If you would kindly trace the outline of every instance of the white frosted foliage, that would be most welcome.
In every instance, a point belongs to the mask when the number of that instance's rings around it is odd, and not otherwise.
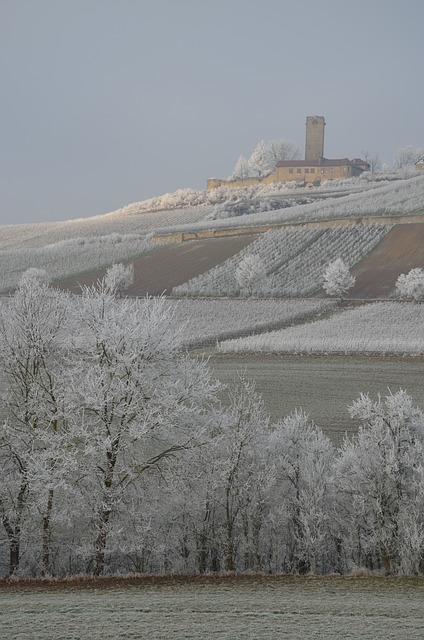
[[[413,268],[406,274],[399,275],[396,284],[396,290],[400,297],[405,298],[413,299],[417,301],[424,299],[424,270],[420,268]]]
[[[350,273],[349,269],[345,263],[341,258],[338,258],[330,263],[324,273],[324,280],[323,287],[327,294],[334,296],[341,296],[355,284],[355,278]]]

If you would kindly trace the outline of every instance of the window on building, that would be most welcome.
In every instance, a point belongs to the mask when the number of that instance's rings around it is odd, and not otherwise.
[[[301,173],[301,169],[299,167],[297,170],[298,175],[299,174]]]
[[[321,173],[324,174],[326,173],[326,169],[325,168],[321,168]]]
[[[332,166],[330,169],[330,173],[334,173],[334,169]]]
[[[310,169],[309,168],[305,168],[305,174],[310,172]]]
[[[290,170],[289,168],[289,173],[292,174],[293,174],[294,170],[292,167]]]
[[[311,168],[310,171],[310,173],[315,173],[315,168]]]

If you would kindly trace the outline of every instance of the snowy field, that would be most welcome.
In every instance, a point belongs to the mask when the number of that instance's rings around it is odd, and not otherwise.
[[[51,590],[35,589],[0,591],[0,637],[15,640],[79,640],[86,637],[92,640],[127,640],[131,638],[151,640],[181,639],[258,640],[303,639],[338,640],[358,639],[363,640],[421,640],[424,636],[424,611],[422,606],[424,583],[423,578],[297,578],[293,577],[240,584],[210,584],[115,588],[103,590]]]
[[[414,303],[392,302],[380,302],[338,312],[331,317],[284,329],[253,336],[226,341],[218,345],[219,351],[243,353],[253,352],[258,353],[325,354],[331,353],[350,354],[377,354],[420,355],[424,354],[424,305]]]
[[[198,346],[204,344],[215,344],[218,340],[222,340],[235,335],[247,335],[294,323],[301,322],[328,312],[335,308],[337,304],[334,300],[322,299],[289,300],[259,299],[220,299],[216,300],[204,299],[167,299],[166,304],[170,313],[174,316],[175,338],[184,346]],[[9,296],[1,296],[0,305],[8,305]]]
[[[64,241],[40,247],[0,251],[0,294],[16,288],[23,272],[30,268],[38,268],[46,270],[54,279],[68,278],[107,267],[115,263],[137,257],[153,248],[147,236],[132,234],[122,235],[115,234],[99,237],[88,237]]]
[[[183,300],[170,300],[168,303],[174,315],[176,323],[180,328],[179,340],[186,346],[197,346],[203,344],[213,344],[218,340],[222,340],[232,336],[266,331],[272,328],[279,327],[295,322],[305,321],[333,309],[337,304],[331,300],[277,300],[269,299],[263,300],[255,299]]]

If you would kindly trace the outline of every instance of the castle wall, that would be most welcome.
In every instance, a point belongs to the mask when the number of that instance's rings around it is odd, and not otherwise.
[[[207,181],[207,189],[222,187],[238,188],[264,185],[277,183],[300,182],[309,187],[313,186],[316,181],[323,182],[329,180],[348,178],[358,176],[363,172],[361,168],[346,164],[331,166],[289,166],[285,167],[277,166],[276,171],[265,177],[252,177],[244,179],[232,180],[223,180],[214,178]]]
[[[231,187],[238,188],[247,187],[258,186],[266,184],[272,184],[279,181],[277,176],[277,172],[274,172],[264,177],[251,177],[243,179],[231,180],[223,180],[215,178],[209,179],[207,181],[207,189],[211,189],[221,187]]]

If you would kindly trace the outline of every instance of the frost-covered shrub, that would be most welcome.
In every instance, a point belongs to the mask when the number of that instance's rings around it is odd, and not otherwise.
[[[252,295],[254,289],[260,290],[261,284],[266,275],[265,267],[263,262],[259,256],[255,255],[246,255],[240,262],[235,273],[235,278],[240,290],[241,294],[246,295]]]
[[[306,204],[312,201],[310,198],[305,197],[286,199],[267,198],[250,200],[231,201],[216,205],[211,212],[205,216],[204,220],[215,220],[241,216],[250,215],[256,213],[272,211],[283,209],[293,206],[302,204]]]
[[[46,285],[51,282],[51,278],[46,270],[38,268],[33,267],[26,270],[22,275],[19,284],[22,288],[23,287],[31,283],[38,284],[42,285],[42,284]]]
[[[335,258],[337,259],[329,263],[324,273],[324,278],[323,287],[326,293],[331,296],[342,296],[350,288],[355,284],[355,277],[351,275],[349,269],[345,263],[341,258]]]
[[[396,283],[396,290],[399,296],[403,298],[411,298],[418,301],[424,299],[424,271],[420,268],[414,268],[406,274],[400,274]]]
[[[131,286],[134,281],[134,268],[133,264],[125,265],[121,263],[118,263],[111,266],[106,272],[104,280],[107,290],[120,294]]]

